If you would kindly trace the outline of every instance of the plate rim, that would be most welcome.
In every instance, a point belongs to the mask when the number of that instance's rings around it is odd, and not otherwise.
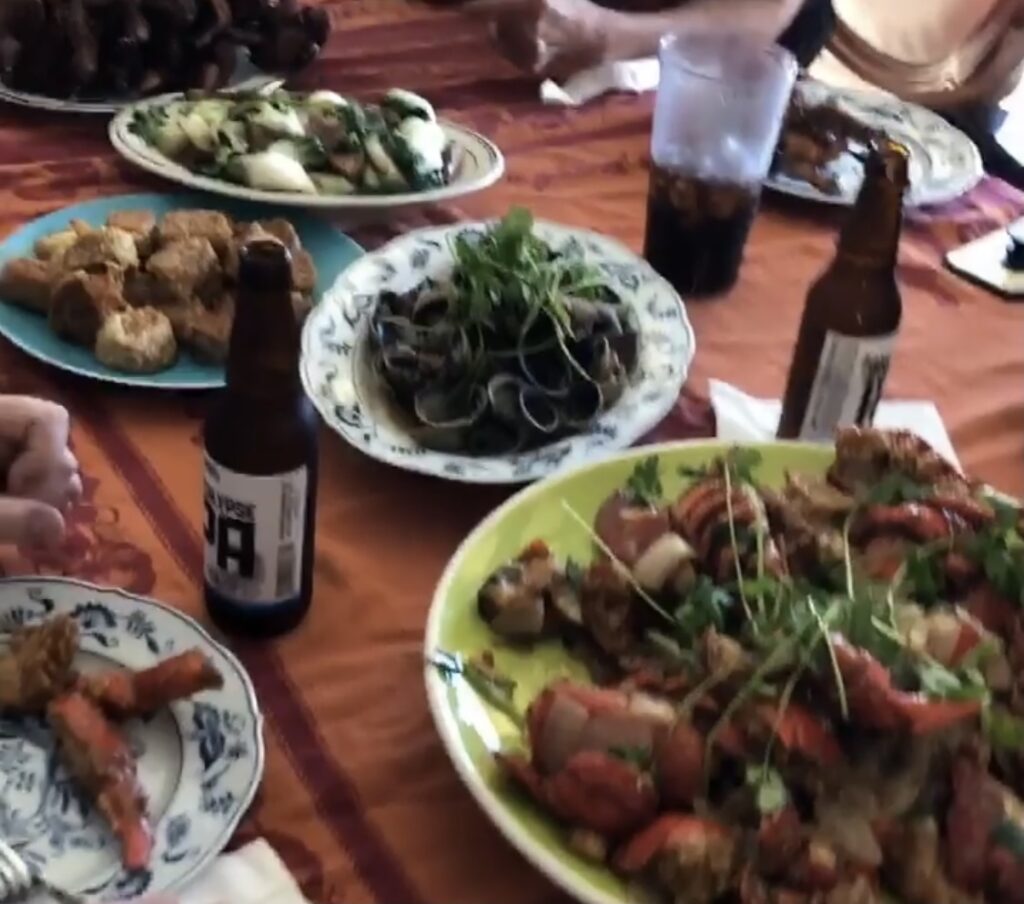
[[[145,146],[151,153],[145,153],[134,145],[142,140],[130,132],[130,121],[137,112],[182,99],[182,91],[155,96],[123,106],[110,120],[107,131],[109,139],[116,152],[129,163],[161,178],[195,190],[269,205],[351,212],[385,211],[413,206],[442,203],[482,191],[496,184],[506,173],[506,159],[497,144],[477,131],[441,116],[437,122],[450,138],[462,147],[478,147],[484,151],[489,164],[480,176],[464,182],[452,182],[444,186],[421,191],[388,194],[316,195],[255,189],[222,180],[193,173],[150,146]]]
[[[446,698],[447,686],[429,659],[439,648],[441,622],[445,611],[444,603],[456,574],[472,545],[481,534],[493,528],[512,509],[549,490],[553,486],[576,477],[593,469],[682,449],[706,448],[716,451],[734,446],[820,451],[834,454],[834,444],[792,440],[745,443],[711,437],[669,441],[622,450],[617,454],[553,474],[519,490],[482,518],[462,540],[448,561],[435,587],[427,617],[422,648],[425,689],[431,718],[446,754],[463,786],[508,844],[555,885],[584,904],[629,904],[629,900],[596,888],[572,871],[567,871],[564,864],[550,849],[531,838],[489,785],[480,776],[459,737],[459,729]]]
[[[388,449],[374,449],[367,443],[358,441],[357,431],[346,431],[337,426],[330,406],[321,402],[316,393],[310,366],[311,353],[318,312],[314,308],[303,326],[300,356],[300,376],[303,387],[325,425],[355,450],[378,462],[410,472],[470,485],[517,486],[542,480],[554,474],[572,470],[573,466],[544,466],[542,461],[519,476],[499,473],[451,473],[445,465],[470,461],[502,460],[505,456],[467,456],[428,450],[429,455],[401,455]],[[596,238],[635,260],[649,270],[678,301],[680,306],[680,326],[690,350],[689,359],[680,368],[673,397],[657,415],[645,418],[623,444],[605,449],[613,457],[626,449],[665,418],[677,400],[688,375],[697,351],[696,334],[687,314],[685,302],[676,289],[638,254],[619,240],[593,230],[536,217],[534,224],[576,235]],[[364,255],[359,261],[369,262],[425,235],[488,227],[500,221],[500,216],[439,226],[429,226],[406,232]],[[325,293],[322,301],[324,305],[336,304],[334,297],[348,271],[348,267]],[[556,443],[577,441],[586,434],[576,434]],[[599,451],[599,462],[611,457]],[[355,362],[354,354],[348,360]]]
[[[914,110],[916,115],[922,115],[941,125],[947,132],[957,135],[966,148],[970,148],[971,167],[946,191],[930,193],[928,197],[913,196],[908,192],[907,208],[915,209],[939,206],[956,200],[974,189],[987,176],[978,144],[961,129],[943,118],[937,113],[921,104],[905,100],[888,91],[833,85],[813,77],[807,77],[797,82],[794,91],[798,90],[801,83],[810,85],[816,90],[823,90],[856,103],[884,104]],[[853,207],[856,196],[829,195],[814,188],[810,184],[797,181],[780,181],[770,172],[762,182],[764,188],[774,193],[834,207]]]
[[[43,351],[32,347],[21,338],[0,327],[0,337],[19,349],[22,353],[50,367],[107,385],[164,392],[206,392],[224,387],[226,378],[225,367],[221,365],[219,377],[190,380],[169,380],[157,383],[151,379],[158,374],[141,374],[110,372],[97,373],[81,366],[57,359]],[[203,192],[179,185],[177,191],[161,192],[130,192],[96,196],[55,208],[22,223],[0,239],[0,266],[9,258],[4,253],[9,242],[27,229],[51,217],[87,206],[109,204],[126,201],[141,202],[149,199],[186,204],[192,201],[201,206],[205,203],[208,208],[217,209],[226,202]],[[356,258],[339,271],[338,278],[352,263],[368,253],[363,246],[329,219],[325,213],[314,210],[304,210],[297,212],[302,216],[314,220],[348,242],[357,253]],[[228,198],[228,203],[243,203],[254,205],[260,203],[246,198]],[[0,297],[0,308],[21,309]],[[319,305],[327,296],[326,290],[314,306]]]
[[[251,675],[233,650],[216,639],[198,619],[174,606],[147,595],[138,594],[119,587],[101,585],[77,578],[57,576],[12,576],[0,578],[0,593],[7,587],[18,585],[40,586],[55,585],[104,594],[111,594],[120,599],[158,609],[181,622],[203,644],[214,650],[228,662],[238,677],[244,691],[246,709],[253,722],[253,734],[255,745],[253,760],[253,778],[247,787],[233,816],[227,818],[217,840],[199,856],[188,869],[167,886],[146,891],[171,891],[184,885],[214,860],[232,840],[239,825],[248,812],[263,783],[266,761],[266,724]]]

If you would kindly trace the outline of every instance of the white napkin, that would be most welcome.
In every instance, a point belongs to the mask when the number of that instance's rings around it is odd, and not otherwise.
[[[550,105],[579,106],[599,96],[614,91],[634,93],[642,93],[657,89],[660,73],[659,63],[656,57],[638,59],[604,64],[577,73],[561,85],[549,79],[540,85],[540,97],[543,102]]]
[[[758,399],[748,395],[730,384],[716,380],[709,380],[709,392],[711,403],[716,415],[717,437],[731,441],[766,441],[774,438],[781,413],[781,402],[777,400]],[[927,442],[938,452],[959,468],[960,464],[937,408],[931,401],[881,401],[873,424],[879,428],[904,429],[911,431]]]
[[[272,847],[264,839],[259,839],[231,853],[220,856],[196,879],[180,891],[143,897],[132,904],[309,904],[286,867]],[[52,899],[46,897],[31,904],[52,904]]]

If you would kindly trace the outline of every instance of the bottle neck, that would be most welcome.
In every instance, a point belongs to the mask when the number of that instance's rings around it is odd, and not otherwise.
[[[837,259],[862,268],[881,269],[894,269],[896,264],[903,218],[903,190],[901,185],[883,178],[867,178],[859,194],[849,219],[841,230],[837,246]]]
[[[300,391],[299,368],[299,332],[289,292],[250,290],[239,290],[229,346],[226,370],[226,386],[232,395],[261,399],[289,396]]]

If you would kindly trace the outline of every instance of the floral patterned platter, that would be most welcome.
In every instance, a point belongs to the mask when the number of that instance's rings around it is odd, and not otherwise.
[[[16,848],[28,863],[58,887],[100,900],[121,899],[180,886],[194,876],[223,849],[252,800],[261,779],[264,760],[262,721],[251,681],[240,663],[189,617],[155,601],[70,580],[52,579],[11,579],[0,582],[0,647],[14,629],[65,612],[79,623],[81,652],[76,663],[80,669],[119,666],[142,668],[189,648],[201,648],[223,675],[225,687],[177,704],[147,720],[127,724],[126,731],[138,756],[140,780],[148,797],[156,844],[149,869],[128,875],[120,869],[118,845],[56,759],[53,734],[39,718],[0,718],[0,837]]]
[[[906,202],[908,206],[936,205],[951,201],[973,188],[985,175],[980,152],[968,136],[932,111],[881,92],[870,92],[838,88],[810,79],[798,81],[796,89],[809,106],[832,104],[868,126],[884,131],[889,137],[906,146],[910,153],[910,185]],[[862,163],[849,154],[842,154],[831,166],[831,173],[838,180],[838,194],[828,194],[803,181],[780,174],[770,174],[765,183],[766,187],[779,192],[833,205],[853,205],[863,177]]]
[[[478,232],[491,226],[488,221],[412,231],[354,262],[339,278],[307,320],[303,333],[301,371],[304,387],[327,424],[352,445],[375,459],[409,470],[467,483],[524,483],[588,462],[630,445],[659,423],[674,405],[695,352],[695,339],[683,304],[675,290],[642,259],[617,242],[593,232],[537,221],[534,231],[555,250],[579,255],[602,271],[612,287],[635,314],[640,333],[639,364],[620,401],[598,417],[588,431],[535,450],[500,456],[478,457],[427,450],[411,438],[368,358],[367,329],[381,291],[405,292],[427,278],[446,279],[453,267],[451,241],[462,231]]]

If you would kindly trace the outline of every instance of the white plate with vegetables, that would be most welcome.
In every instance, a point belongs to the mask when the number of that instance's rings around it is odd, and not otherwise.
[[[696,346],[683,304],[673,288],[630,250],[599,234],[534,220],[527,210],[513,209],[503,220],[418,230],[405,235],[349,266],[305,324],[300,371],[305,388],[327,424],[363,453],[398,467],[469,483],[523,483],[599,458],[632,444],[658,424],[675,404]]]
[[[127,160],[155,174],[194,188],[263,203],[350,210],[386,210],[449,200],[487,188],[503,176],[505,160],[496,145],[474,132],[438,118],[430,102],[408,91],[393,89],[377,104],[364,104],[327,90],[306,94],[277,90],[272,92],[166,95],[128,107],[112,120],[109,132],[114,147]]]

